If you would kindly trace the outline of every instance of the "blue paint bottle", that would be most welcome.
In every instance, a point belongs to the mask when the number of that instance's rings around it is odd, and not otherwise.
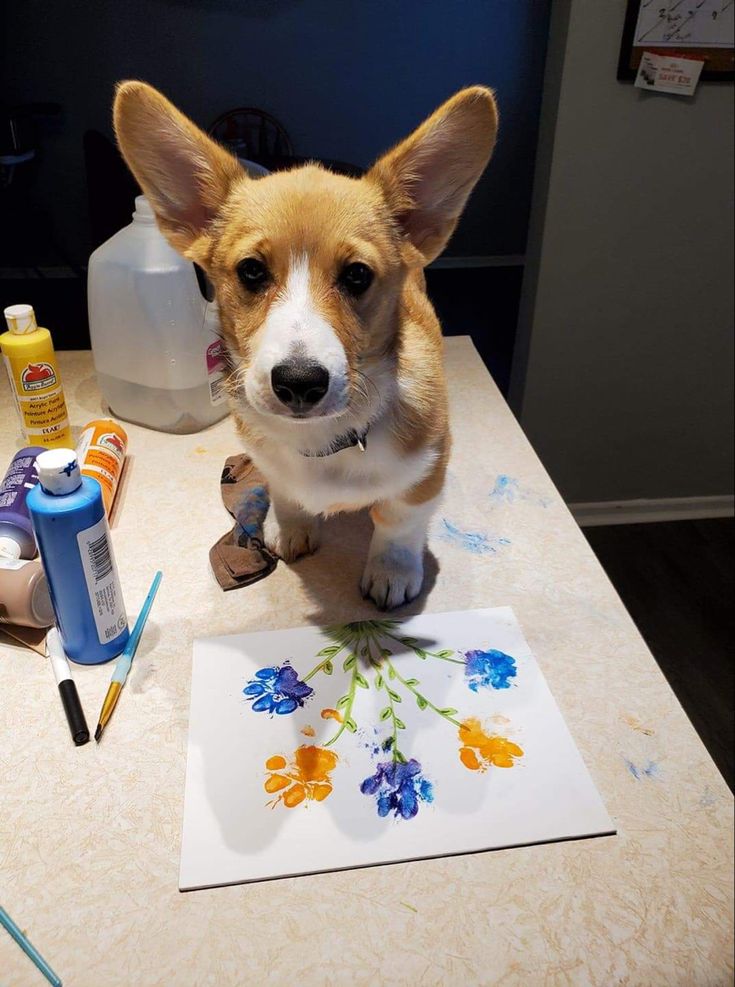
[[[101,487],[95,479],[81,475],[75,452],[69,449],[52,449],[42,453],[37,457],[38,484],[29,493],[27,503],[46,576],[64,650],[71,659],[82,664],[97,664],[110,660],[122,651],[129,637],[128,624],[104,508]]]

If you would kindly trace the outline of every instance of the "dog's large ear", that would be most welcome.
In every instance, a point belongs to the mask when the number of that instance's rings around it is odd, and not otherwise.
[[[470,193],[487,164],[495,144],[498,122],[496,102],[490,89],[477,86],[462,90],[442,105],[410,136],[378,160],[366,177],[370,181],[377,181],[401,227],[428,264],[440,254],[452,234]]]
[[[128,81],[118,84],[114,104],[114,127],[122,154],[154,210],[159,226],[176,250],[197,260],[197,243],[215,217],[234,181],[246,178],[245,172],[234,157],[206,135],[157,90],[142,81]]]

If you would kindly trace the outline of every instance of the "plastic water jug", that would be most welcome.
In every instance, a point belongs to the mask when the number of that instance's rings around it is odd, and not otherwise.
[[[216,303],[207,301],[200,287],[194,266],[175,251],[159,231],[150,205],[144,195],[135,199],[134,221],[99,247],[90,257],[88,277],[89,322],[93,356],[100,389],[114,417],[159,430],[177,433],[194,433],[223,418],[228,412],[224,382],[226,374]]]

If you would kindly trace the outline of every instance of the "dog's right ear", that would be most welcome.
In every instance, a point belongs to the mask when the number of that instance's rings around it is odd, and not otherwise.
[[[159,227],[176,250],[195,261],[201,253],[198,242],[206,233],[234,182],[248,179],[245,172],[234,157],[205,134],[156,89],[141,81],[127,81],[118,84],[114,104],[114,127],[122,154],[155,212]]]

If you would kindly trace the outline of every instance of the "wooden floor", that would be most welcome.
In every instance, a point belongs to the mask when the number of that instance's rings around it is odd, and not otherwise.
[[[584,528],[584,533],[650,648],[667,679],[731,789],[733,785],[735,622],[734,617],[735,523],[732,519],[656,523]]]

